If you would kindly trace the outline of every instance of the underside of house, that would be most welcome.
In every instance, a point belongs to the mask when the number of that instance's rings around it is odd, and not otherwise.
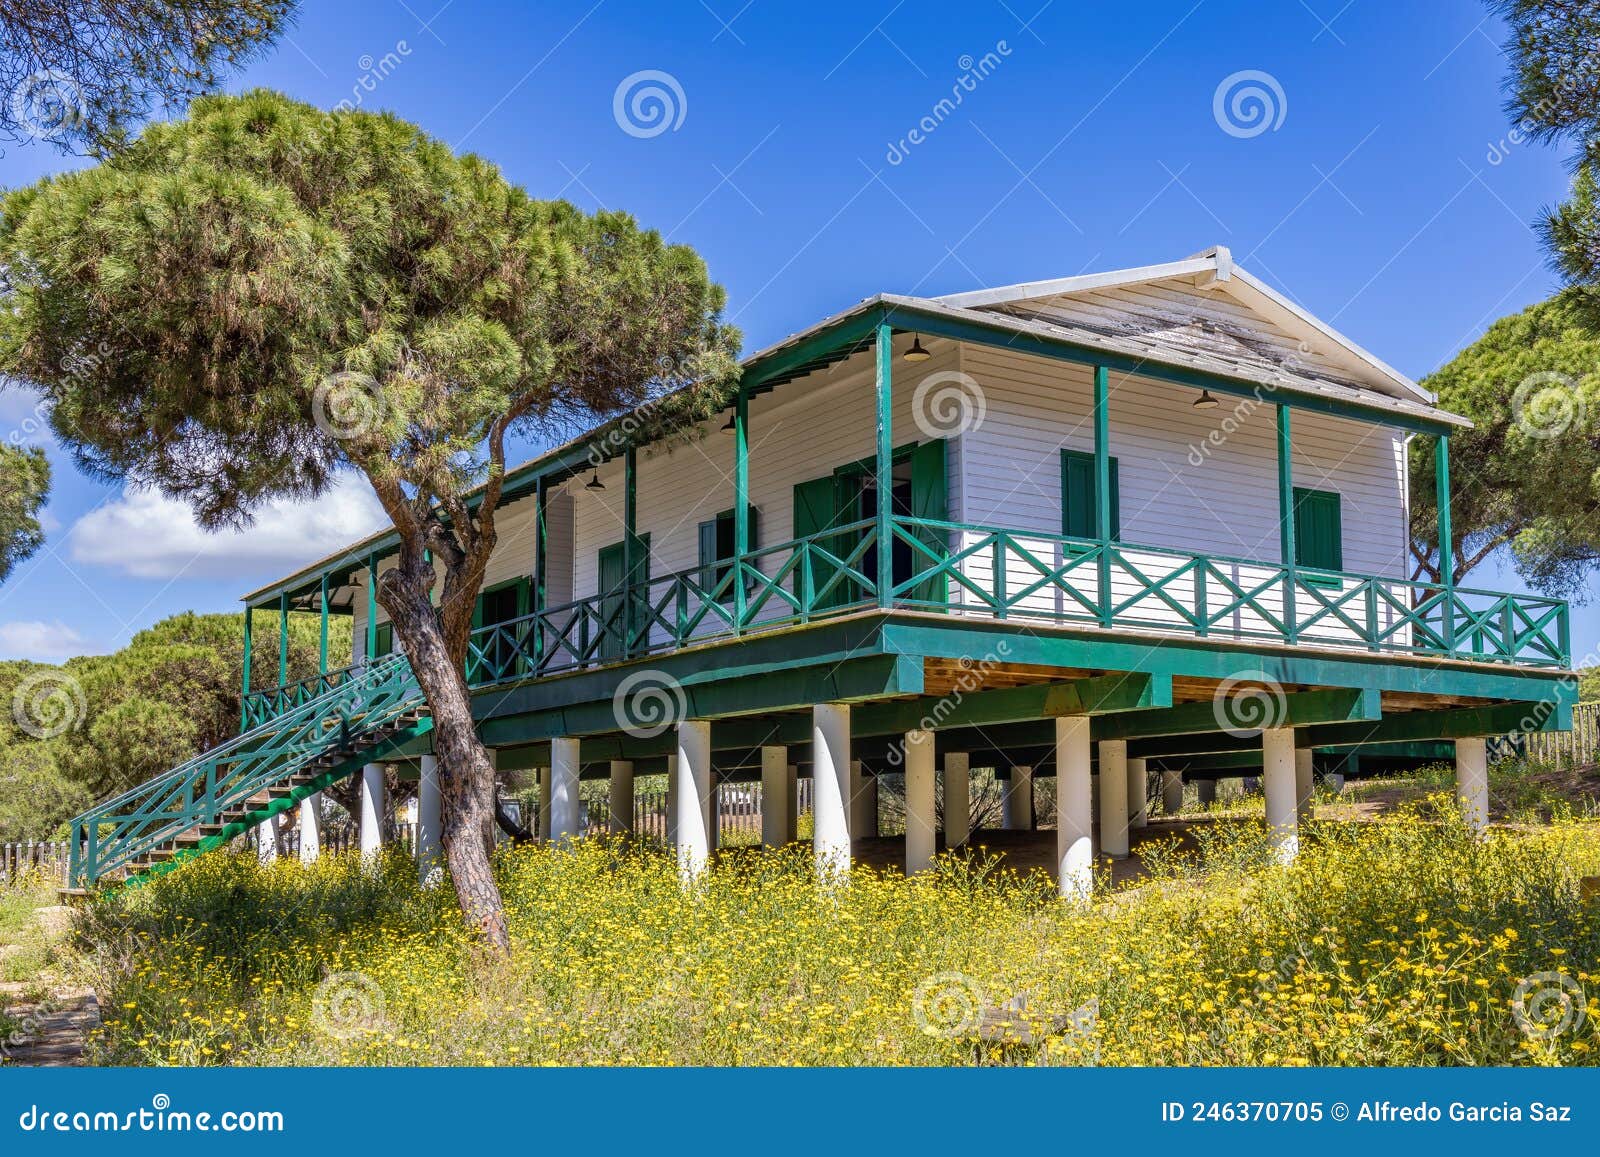
[[[847,871],[855,841],[877,833],[876,778],[903,775],[906,869],[968,839],[965,809],[934,804],[963,797],[973,768],[995,768],[1028,802],[1007,812],[1024,825],[1054,822],[1062,894],[1083,895],[1095,855],[1125,856],[1149,785],[1261,776],[1275,846],[1291,857],[1313,779],[1454,758],[1469,820],[1486,821],[1486,737],[1569,728],[1574,694],[1566,605],[1555,599],[1458,587],[1446,544],[1436,580],[1414,580],[1406,443],[1436,438],[1442,541],[1449,544],[1449,435],[1468,423],[1437,408],[1425,391],[1243,270],[1222,247],[1167,264],[935,299],[879,295],[748,358],[728,418],[659,444],[635,445],[622,418],[510,472],[466,672],[481,733],[503,773],[537,772],[541,838],[579,835],[579,779],[608,780],[615,828],[628,827],[635,776],[668,774],[669,832],[689,873],[714,852],[713,790],[718,781],[760,781],[767,843],[793,839],[796,781],[809,778],[818,865]],[[247,611],[353,616],[356,644],[349,666],[325,653],[318,678],[289,684],[282,628],[277,687],[253,682],[247,625],[245,713],[237,739],[78,818],[72,878],[78,886],[157,871],[287,813],[346,776],[364,775],[365,811],[376,814],[386,764],[420,780],[420,856],[437,856],[439,792],[427,707],[376,599],[376,579],[398,549],[391,530],[246,596]],[[1032,816],[1031,783],[1055,777],[1055,816]]]

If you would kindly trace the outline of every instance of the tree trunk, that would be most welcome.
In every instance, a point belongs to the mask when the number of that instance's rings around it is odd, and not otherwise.
[[[428,592],[433,575],[429,564],[424,579],[406,577],[404,564],[385,573],[380,582],[380,600],[394,623],[394,628],[427,699],[433,719],[433,741],[442,793],[442,844],[465,920],[481,933],[486,943],[503,954],[510,951],[508,928],[501,897],[492,873],[490,854],[494,845],[494,769],[475,728],[461,659],[452,658]]]

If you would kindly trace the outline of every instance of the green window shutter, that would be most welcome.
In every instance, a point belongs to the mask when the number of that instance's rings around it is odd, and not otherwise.
[[[718,541],[719,519],[714,518],[698,523],[698,558],[699,572],[698,581],[703,590],[710,591],[717,581]]]
[[[375,650],[375,657],[390,655],[393,651],[393,627],[391,622],[379,623],[376,629]]]
[[[1294,520],[1296,565],[1321,570],[1343,570],[1341,496],[1335,492],[1296,487],[1294,491]]]
[[[1063,535],[1089,539],[1097,538],[1096,515],[1096,482],[1095,459],[1094,454],[1070,450],[1061,450]],[[1111,520],[1110,536],[1113,541],[1120,540],[1120,493],[1118,460],[1114,457],[1109,460]]]

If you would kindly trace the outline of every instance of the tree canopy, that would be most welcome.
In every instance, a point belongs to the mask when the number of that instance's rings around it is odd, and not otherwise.
[[[38,448],[23,448],[0,445],[0,581],[4,581],[16,565],[33,554],[45,541],[38,515],[49,495],[50,471],[45,452]]]
[[[1509,547],[1519,574],[1536,590],[1581,600],[1589,594],[1587,578],[1600,560],[1600,438],[1595,437],[1594,422],[1600,415],[1600,335],[1577,291],[1570,291],[1494,323],[1483,336],[1421,384],[1438,393],[1440,406],[1473,419],[1476,428],[1451,435],[1452,521],[1458,579],[1500,547]],[[1411,456],[1413,549],[1423,574],[1437,578],[1434,439],[1414,439]]]
[[[288,24],[298,0],[13,0],[0,6],[0,91],[10,96],[0,103],[0,136],[16,140],[46,139],[65,149],[85,146],[99,151],[119,143],[131,126],[161,106],[182,109],[192,97],[217,87],[225,77],[272,43]]]
[[[493,768],[475,730],[463,671],[475,602],[493,546],[508,435],[545,435],[668,395],[674,422],[704,417],[727,403],[738,335],[720,319],[725,297],[698,255],[612,210],[587,215],[566,202],[535,200],[480,157],[456,153],[392,114],[317,109],[269,91],[197,99],[185,120],[152,125],[105,163],[9,193],[0,202],[0,268],[6,271],[0,327],[0,368],[38,388],[57,434],[91,473],[149,484],[188,502],[205,528],[242,524],[272,498],[309,499],[326,492],[341,471],[355,469],[369,481],[400,536],[398,564],[384,572],[377,592],[432,710],[444,798],[444,847],[467,917],[501,948],[509,941],[487,857],[494,839]]]

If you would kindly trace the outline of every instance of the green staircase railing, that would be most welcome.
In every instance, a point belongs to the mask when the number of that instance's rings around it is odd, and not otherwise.
[[[301,799],[356,771],[361,765],[425,734],[432,726],[426,716],[397,728],[395,723],[424,709],[425,699],[404,656],[396,654],[352,673],[338,684],[168,772],[100,804],[72,820],[68,880],[73,887],[86,888],[119,869],[132,868],[134,878],[218,846],[295,805]],[[138,867],[156,852],[172,849],[179,837],[196,831],[205,833],[160,865]],[[296,776],[301,780],[291,792],[271,792]],[[341,752],[349,753],[342,760],[326,758]],[[315,775],[304,774],[316,764]]]

